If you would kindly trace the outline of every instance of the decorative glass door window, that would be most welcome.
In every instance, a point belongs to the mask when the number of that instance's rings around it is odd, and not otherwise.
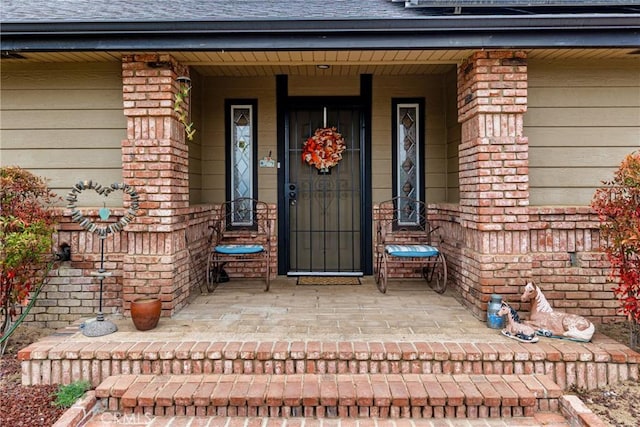
[[[424,200],[423,165],[423,153],[424,145],[422,139],[423,128],[422,115],[423,100],[412,102],[401,100],[393,100],[394,110],[394,151],[393,155],[394,163],[394,195],[417,200]],[[408,225],[417,225],[416,206],[405,200],[401,200],[398,210],[399,224]]]
[[[256,119],[255,102],[244,104],[229,104],[227,112],[229,117],[228,160],[229,179],[228,183],[229,187],[228,191],[231,201],[243,198],[256,198],[256,156],[257,150],[255,138],[256,132]],[[253,210],[249,207],[236,206],[232,204],[234,214],[232,220],[232,226],[245,226],[253,224],[253,218],[245,214]]]

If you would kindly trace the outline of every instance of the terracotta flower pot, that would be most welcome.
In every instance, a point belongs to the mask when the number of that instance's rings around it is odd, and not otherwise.
[[[144,297],[136,300],[131,303],[131,316],[136,329],[143,331],[149,330],[154,328],[157,326],[161,313],[161,302],[159,298],[151,297]]]

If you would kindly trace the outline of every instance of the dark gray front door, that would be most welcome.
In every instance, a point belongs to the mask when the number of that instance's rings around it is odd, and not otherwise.
[[[362,115],[358,107],[319,106],[315,108],[293,108],[288,111],[288,121],[285,199],[287,204],[288,274],[357,274],[362,272],[362,169]],[[335,127],[344,139],[346,148],[342,155],[342,160],[327,173],[303,161],[302,152],[304,142],[315,133],[317,128]]]

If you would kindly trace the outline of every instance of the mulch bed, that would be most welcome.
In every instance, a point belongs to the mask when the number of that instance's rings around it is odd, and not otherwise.
[[[24,427],[45,426],[52,426],[61,415],[65,412],[65,408],[58,408],[51,404],[56,399],[51,396],[57,389],[57,385],[47,385],[25,386],[21,385],[21,373],[20,362],[14,354],[4,355],[0,362],[0,426]]]

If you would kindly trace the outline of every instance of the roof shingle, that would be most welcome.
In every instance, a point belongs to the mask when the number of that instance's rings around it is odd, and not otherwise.
[[[403,3],[397,3],[390,0],[178,0],[55,0],[2,0],[1,5],[2,22],[35,22],[58,21],[93,22],[128,21],[186,21],[281,20],[370,19],[381,19],[414,17],[423,14],[419,9],[409,10],[405,8]]]
[[[0,21],[9,23],[32,22],[135,22],[207,21],[331,20],[336,19],[365,20],[427,18],[434,15],[479,14],[494,13],[499,15],[530,13],[547,8],[561,7],[563,12],[592,12],[594,7],[601,11],[618,12],[640,12],[640,0],[422,0],[136,0],[3,0],[0,4]],[[457,12],[453,9],[457,6],[462,8]]]

